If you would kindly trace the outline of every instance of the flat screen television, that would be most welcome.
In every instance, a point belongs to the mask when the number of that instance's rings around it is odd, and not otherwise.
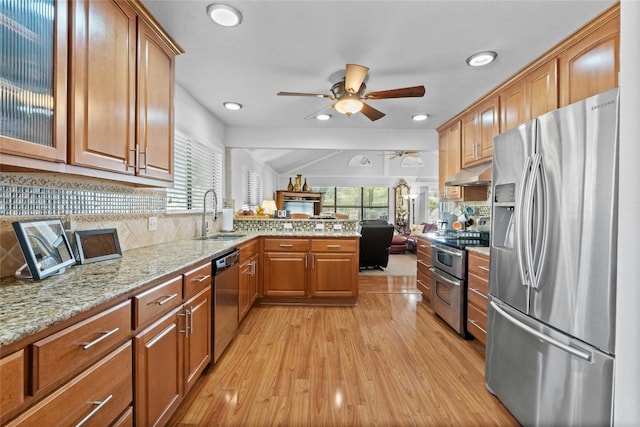
[[[16,278],[31,278],[36,281],[64,271],[66,267],[74,265],[76,261],[72,248],[66,236],[64,228],[60,219],[43,219],[39,220],[17,221],[12,224],[26,262],[24,266],[16,272]],[[29,268],[30,276],[25,273],[25,266]]]

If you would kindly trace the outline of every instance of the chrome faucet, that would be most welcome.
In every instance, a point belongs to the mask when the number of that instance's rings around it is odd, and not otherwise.
[[[213,204],[214,208],[213,217],[214,222],[217,221],[217,195],[214,189],[209,189],[204,193],[203,202],[202,228],[202,237],[206,237],[208,233],[208,223],[206,220],[206,205],[207,195],[212,192],[213,196]]]

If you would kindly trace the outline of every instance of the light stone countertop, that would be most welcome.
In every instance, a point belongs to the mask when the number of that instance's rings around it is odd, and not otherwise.
[[[73,266],[61,274],[48,277],[40,281],[18,280],[11,276],[0,279],[0,346],[5,346],[116,298],[132,294],[136,289],[152,282],[168,278],[189,266],[208,261],[247,241],[260,236],[335,238],[359,238],[360,234],[353,232],[305,232],[287,233],[275,231],[253,233],[241,233],[245,236],[230,241],[187,239],[125,251],[121,258],[93,263]]]
[[[487,257],[490,256],[490,248],[488,247],[468,247],[465,249],[469,252],[474,252],[487,256]]]

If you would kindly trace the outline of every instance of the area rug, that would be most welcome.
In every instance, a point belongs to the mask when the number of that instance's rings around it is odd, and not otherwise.
[[[383,271],[375,269],[360,270],[360,275],[372,275],[395,276],[416,276],[416,255],[412,253],[406,253],[404,254],[393,254],[389,255],[389,260],[388,265]]]

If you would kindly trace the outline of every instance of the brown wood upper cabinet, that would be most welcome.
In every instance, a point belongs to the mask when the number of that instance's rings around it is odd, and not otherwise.
[[[560,79],[560,106],[565,106],[578,101],[618,86],[619,63],[620,23],[619,8],[618,13],[605,15],[606,20],[598,22],[594,29],[569,47],[559,55]]]
[[[557,82],[557,59],[553,58],[537,68],[527,73],[523,77],[508,85],[500,91],[500,131],[504,132],[543,114],[558,108]]]
[[[69,164],[166,181],[173,180],[173,104],[175,52],[154,32],[130,2],[118,0],[101,1],[79,0],[72,3],[70,73],[72,92],[70,111],[71,118]]]
[[[491,160],[492,156],[493,139],[499,132],[499,96],[494,96],[482,102],[478,106],[462,116],[461,123],[462,159],[462,168]]]

